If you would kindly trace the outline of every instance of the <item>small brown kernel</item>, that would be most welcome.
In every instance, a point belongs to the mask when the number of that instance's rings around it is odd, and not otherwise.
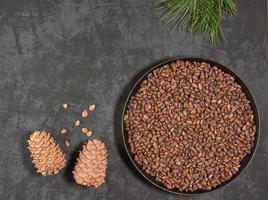
[[[96,107],[96,106],[97,105],[93,104],[89,106],[89,111],[93,111]]]
[[[65,103],[61,106],[65,109],[69,108],[68,107],[68,104],[66,103]]]
[[[81,115],[83,118],[84,118],[88,117],[88,111],[86,110],[84,110]]]
[[[69,131],[65,128],[61,129],[60,133],[61,131],[61,134],[64,134],[68,132]]]
[[[82,128],[81,131],[85,134],[87,134],[89,130],[86,128]]]
[[[70,146],[70,143],[66,140],[65,142],[65,146],[68,147]]]
[[[88,138],[89,137],[92,135],[92,131],[90,129],[87,134]]]
[[[78,120],[73,124],[77,127],[80,125],[80,120]]]
[[[92,131],[87,128],[82,128],[81,131],[82,129],[82,133],[83,133],[89,137],[92,135]]]

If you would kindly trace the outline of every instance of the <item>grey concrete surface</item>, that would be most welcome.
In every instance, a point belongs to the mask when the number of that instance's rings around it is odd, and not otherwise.
[[[268,199],[268,55],[268,22],[266,16],[266,0],[257,1],[249,0],[237,1],[239,13],[237,17],[227,17],[223,25],[227,43],[222,43],[217,47],[212,47],[207,39],[190,36],[182,31],[171,31],[158,23],[152,12],[154,1],[150,0],[38,0],[0,0],[0,199],[65,200],[85,199],[146,200],[173,200],[178,199],[223,200],[227,199],[250,200],[263,200]],[[120,141],[120,118],[123,103],[133,78],[142,70],[153,64],[177,56],[189,56],[206,58],[220,62],[235,71],[247,84],[256,99],[261,115],[261,135],[259,147],[251,164],[244,173],[230,185],[220,191],[193,197],[176,196],[159,190],[144,181],[128,163]],[[72,162],[55,177],[43,177],[36,173],[29,157],[26,141],[33,130],[42,129],[50,131],[65,150],[69,160],[73,161],[81,145],[87,138],[76,129],[71,128],[73,123],[79,116],[79,111],[90,103],[94,103],[98,106],[95,113],[82,123],[94,130],[94,136],[106,142],[109,152],[109,164],[106,184],[98,189],[81,187],[73,182],[70,172],[73,166]],[[68,136],[60,136],[59,129],[66,126],[72,129]],[[60,105],[64,102],[70,103],[70,109],[64,112]],[[64,148],[65,138],[72,144],[68,149]]]

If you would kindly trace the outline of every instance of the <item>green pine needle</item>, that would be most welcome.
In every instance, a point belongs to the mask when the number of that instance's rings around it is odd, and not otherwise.
[[[233,0],[159,0],[156,9],[157,13],[159,16],[160,21],[166,24],[169,24],[175,28],[184,25],[186,26],[188,31],[194,34],[201,34],[209,37],[213,45],[216,45],[219,41],[220,38],[224,38],[223,33],[221,27],[221,22],[226,14],[235,15],[237,11]]]

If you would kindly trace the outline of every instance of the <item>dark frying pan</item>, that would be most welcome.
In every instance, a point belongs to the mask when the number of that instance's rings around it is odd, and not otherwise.
[[[136,168],[142,175],[144,177],[151,183],[161,189],[168,192],[176,194],[185,195],[193,195],[211,192],[219,189],[231,183],[235,179],[244,171],[251,161],[253,157],[257,147],[260,133],[260,126],[259,115],[256,103],[252,95],[247,87],[243,81],[232,71],[226,67],[216,62],[205,59],[197,58],[175,58],[163,62],[155,66],[151,67],[137,80],[130,93],[125,103],[121,124],[122,128],[122,133],[124,145],[128,155],[131,161]],[[251,107],[253,111],[256,128],[256,133],[254,142],[251,153],[249,154],[242,160],[240,169],[231,179],[225,182],[209,191],[203,190],[198,190],[194,192],[179,191],[178,189],[168,189],[161,183],[157,181],[153,177],[146,173],[144,171],[136,162],[133,155],[130,150],[130,147],[128,141],[128,135],[125,130],[124,123],[123,119],[131,96],[136,93],[141,83],[146,79],[148,74],[155,69],[167,64],[174,62],[174,61],[179,60],[194,62],[192,61],[201,62],[205,62],[217,67],[223,71],[233,76],[236,82],[240,85],[242,90],[246,95],[247,98],[250,102]]]

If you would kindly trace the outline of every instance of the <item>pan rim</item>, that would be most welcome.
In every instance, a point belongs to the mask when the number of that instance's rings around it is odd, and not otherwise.
[[[147,67],[143,73],[136,79],[133,85],[129,91],[129,93],[125,101],[121,118],[121,131],[124,147],[128,155],[128,157],[131,161],[132,165],[134,165],[137,171],[149,182],[153,185],[160,189],[173,194],[187,196],[194,196],[214,192],[224,188],[234,182],[237,178],[243,174],[252,161],[256,153],[257,148],[259,143],[260,133],[260,121],[259,110],[255,99],[251,92],[245,83],[235,72],[224,65],[214,61],[205,58],[193,57],[176,57],[169,59],[165,60],[155,65]],[[211,64],[216,67],[231,75],[235,78],[235,82],[236,82],[240,85],[242,90],[245,94],[247,98],[250,102],[251,109],[253,109],[254,121],[256,128],[254,143],[251,149],[251,153],[246,155],[242,162],[243,162],[247,156],[248,160],[242,168],[241,164],[241,169],[228,180],[224,182],[218,186],[208,191],[203,190],[196,192],[184,192],[177,189],[169,189],[162,185],[153,179],[155,178],[150,175],[145,173],[145,171],[141,169],[134,159],[131,155],[132,153],[129,148],[127,139],[125,136],[126,132],[124,128],[124,119],[125,113],[131,97],[136,91],[139,86],[147,77],[150,72],[167,64],[180,60],[194,62],[194,61],[199,62],[203,62]]]

